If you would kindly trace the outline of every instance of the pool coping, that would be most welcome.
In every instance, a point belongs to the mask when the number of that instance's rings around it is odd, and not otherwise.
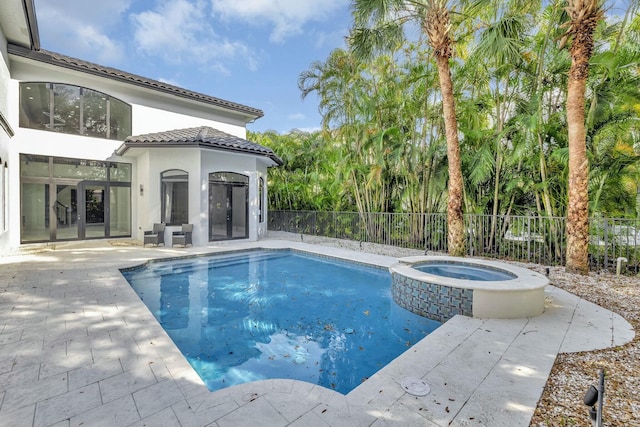
[[[339,248],[287,241],[273,240],[256,242],[232,242],[197,248],[113,248],[103,241],[58,245],[53,251],[1,260],[2,298],[4,328],[0,333],[0,417],[9,425],[54,425],[102,425],[125,426],[159,425],[215,425],[219,427],[251,424],[275,426],[335,425],[340,426],[424,425],[429,426],[463,425],[528,426],[557,353],[591,350],[625,344],[636,334],[622,317],[552,286],[547,287],[545,313],[528,319],[477,319],[456,315],[347,395],[312,384],[291,380],[264,380],[210,392],[118,270],[153,259],[257,247],[291,248],[388,267],[398,259]],[[431,386],[431,394],[421,397],[408,394],[400,383],[407,377],[421,378]],[[57,379],[65,378],[61,388]]]
[[[516,275],[513,279],[499,281],[503,283],[512,285],[524,290],[532,290],[543,288],[549,284],[549,279],[539,273],[533,271],[528,269],[502,262],[478,258],[442,256],[439,255],[435,256],[418,256],[404,257],[399,259],[397,264],[391,266],[392,271],[395,271],[413,279],[431,282],[455,288],[476,289],[491,292],[502,292],[503,290],[492,282],[498,283],[498,281],[483,281],[455,279],[435,275],[417,270],[411,266],[425,262],[437,260],[447,263],[460,262],[472,265],[478,265],[488,267],[497,270],[501,270]]]

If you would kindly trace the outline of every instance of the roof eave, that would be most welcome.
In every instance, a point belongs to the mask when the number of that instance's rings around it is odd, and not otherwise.
[[[144,148],[173,148],[196,147],[225,152],[229,152],[266,158],[271,160],[276,164],[273,166],[283,166],[283,161],[278,156],[273,153],[265,153],[255,152],[239,149],[235,149],[232,147],[213,147],[205,143],[199,142],[181,142],[176,141],[172,142],[164,142],[160,144],[156,142],[141,142],[131,143],[125,142],[118,147],[115,151],[115,155],[122,156],[131,149]]]
[[[263,110],[228,101],[182,88],[107,67],[102,66],[51,52],[37,51],[25,48],[21,46],[9,43],[7,47],[10,54],[46,64],[68,69],[86,74],[92,75],[170,95],[196,102],[213,106],[217,109],[228,112],[232,111],[245,117],[245,122],[252,122],[264,116]],[[70,59],[73,61],[62,60],[53,56],[56,55]],[[76,60],[85,64],[86,66],[77,65],[73,60]]]
[[[27,25],[29,29],[29,34],[31,42],[31,50],[40,50],[40,41],[34,2],[34,0],[23,0],[24,7],[25,13],[25,17],[27,21]]]

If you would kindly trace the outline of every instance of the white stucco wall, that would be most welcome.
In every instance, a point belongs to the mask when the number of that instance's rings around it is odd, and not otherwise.
[[[11,137],[0,127],[0,253],[6,252],[10,246],[9,219],[9,204],[12,199],[8,182],[8,171],[4,170],[5,161],[9,166],[9,150]],[[0,111],[4,117],[8,120],[9,110],[9,96],[10,76],[8,63],[7,46],[7,41],[1,27],[0,29]]]
[[[19,86],[21,81],[30,81],[64,83],[85,87],[102,92],[132,105],[132,133],[136,135],[199,126],[210,126],[238,137],[246,138],[245,116],[190,100],[38,62],[12,56],[8,68],[4,61],[0,62],[0,89],[7,87],[0,97],[0,108],[6,108],[4,113],[15,133],[9,144],[7,135],[0,131],[0,157],[7,158],[10,165],[9,174],[9,190],[12,195],[8,210],[8,232],[0,232],[0,252],[20,245],[20,182],[19,157],[21,153],[95,160],[107,160],[131,163],[134,171],[131,185],[132,237],[142,240],[143,232],[160,219],[160,172],[169,169],[186,169],[190,175],[189,213],[196,228],[194,235],[194,244],[205,244],[208,240],[208,173],[212,171],[228,171],[242,173],[250,177],[251,216],[257,215],[257,164],[264,164],[253,156],[218,152],[201,156],[199,149],[177,152],[173,148],[136,156],[126,155],[122,157],[114,156],[114,150],[124,142],[29,129],[19,127]],[[253,223],[250,228],[250,238],[255,239],[258,234],[257,227]],[[260,169],[266,180],[266,165]],[[140,196],[140,185],[145,191]],[[6,49],[6,42],[0,45]]]
[[[187,148],[160,148],[149,151],[138,151],[135,158],[126,154],[121,160],[136,163],[136,182],[132,194],[137,206],[132,224],[134,237],[142,241],[145,230],[151,230],[153,223],[161,222],[161,191],[160,176],[162,172],[171,169],[179,169],[189,172],[189,222],[194,225],[193,240],[194,247],[209,244],[209,174],[216,172],[233,172],[247,176],[249,180],[249,240],[255,240],[266,232],[266,221],[259,225],[258,180],[261,176],[266,180],[267,167],[265,162],[253,156],[216,150],[210,150],[191,147]],[[178,230],[180,226],[167,226],[164,240],[170,245],[172,232]],[[140,185],[143,185],[144,193],[140,195]]]
[[[132,134],[137,135],[155,132],[199,126],[209,126],[242,138],[246,138],[246,127],[242,117],[207,105],[172,95],[161,93],[133,85],[99,77],[20,58],[13,57],[11,68],[12,78],[17,81],[32,81],[73,84],[102,92],[118,99],[132,106]]]
[[[209,126],[219,130],[241,138],[246,138],[246,128],[233,124],[225,123],[218,120],[210,120],[192,116],[185,114],[154,108],[143,105],[132,104],[132,115],[134,118],[132,125],[132,131],[133,135],[140,135],[157,132],[203,126]]]
[[[0,61],[0,111],[6,116],[8,111],[9,99],[7,95],[8,89],[10,82],[9,64],[7,50],[7,41],[1,27],[0,28],[0,52],[1,56]]]

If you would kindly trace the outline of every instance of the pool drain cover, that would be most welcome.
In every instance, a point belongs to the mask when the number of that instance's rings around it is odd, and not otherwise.
[[[404,390],[408,393],[415,396],[427,396],[430,392],[430,388],[428,384],[421,379],[410,377],[402,379],[401,384]]]

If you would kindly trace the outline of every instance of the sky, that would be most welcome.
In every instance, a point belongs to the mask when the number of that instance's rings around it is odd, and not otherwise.
[[[345,47],[344,39],[351,25],[349,0],[45,0],[35,0],[41,48],[121,70],[262,110],[265,116],[246,126],[249,130],[259,132],[270,130],[285,133],[295,129],[310,131],[319,129],[321,120],[316,96],[312,94],[302,100],[297,84],[298,76],[309,68],[314,61],[325,61],[332,50]]]

